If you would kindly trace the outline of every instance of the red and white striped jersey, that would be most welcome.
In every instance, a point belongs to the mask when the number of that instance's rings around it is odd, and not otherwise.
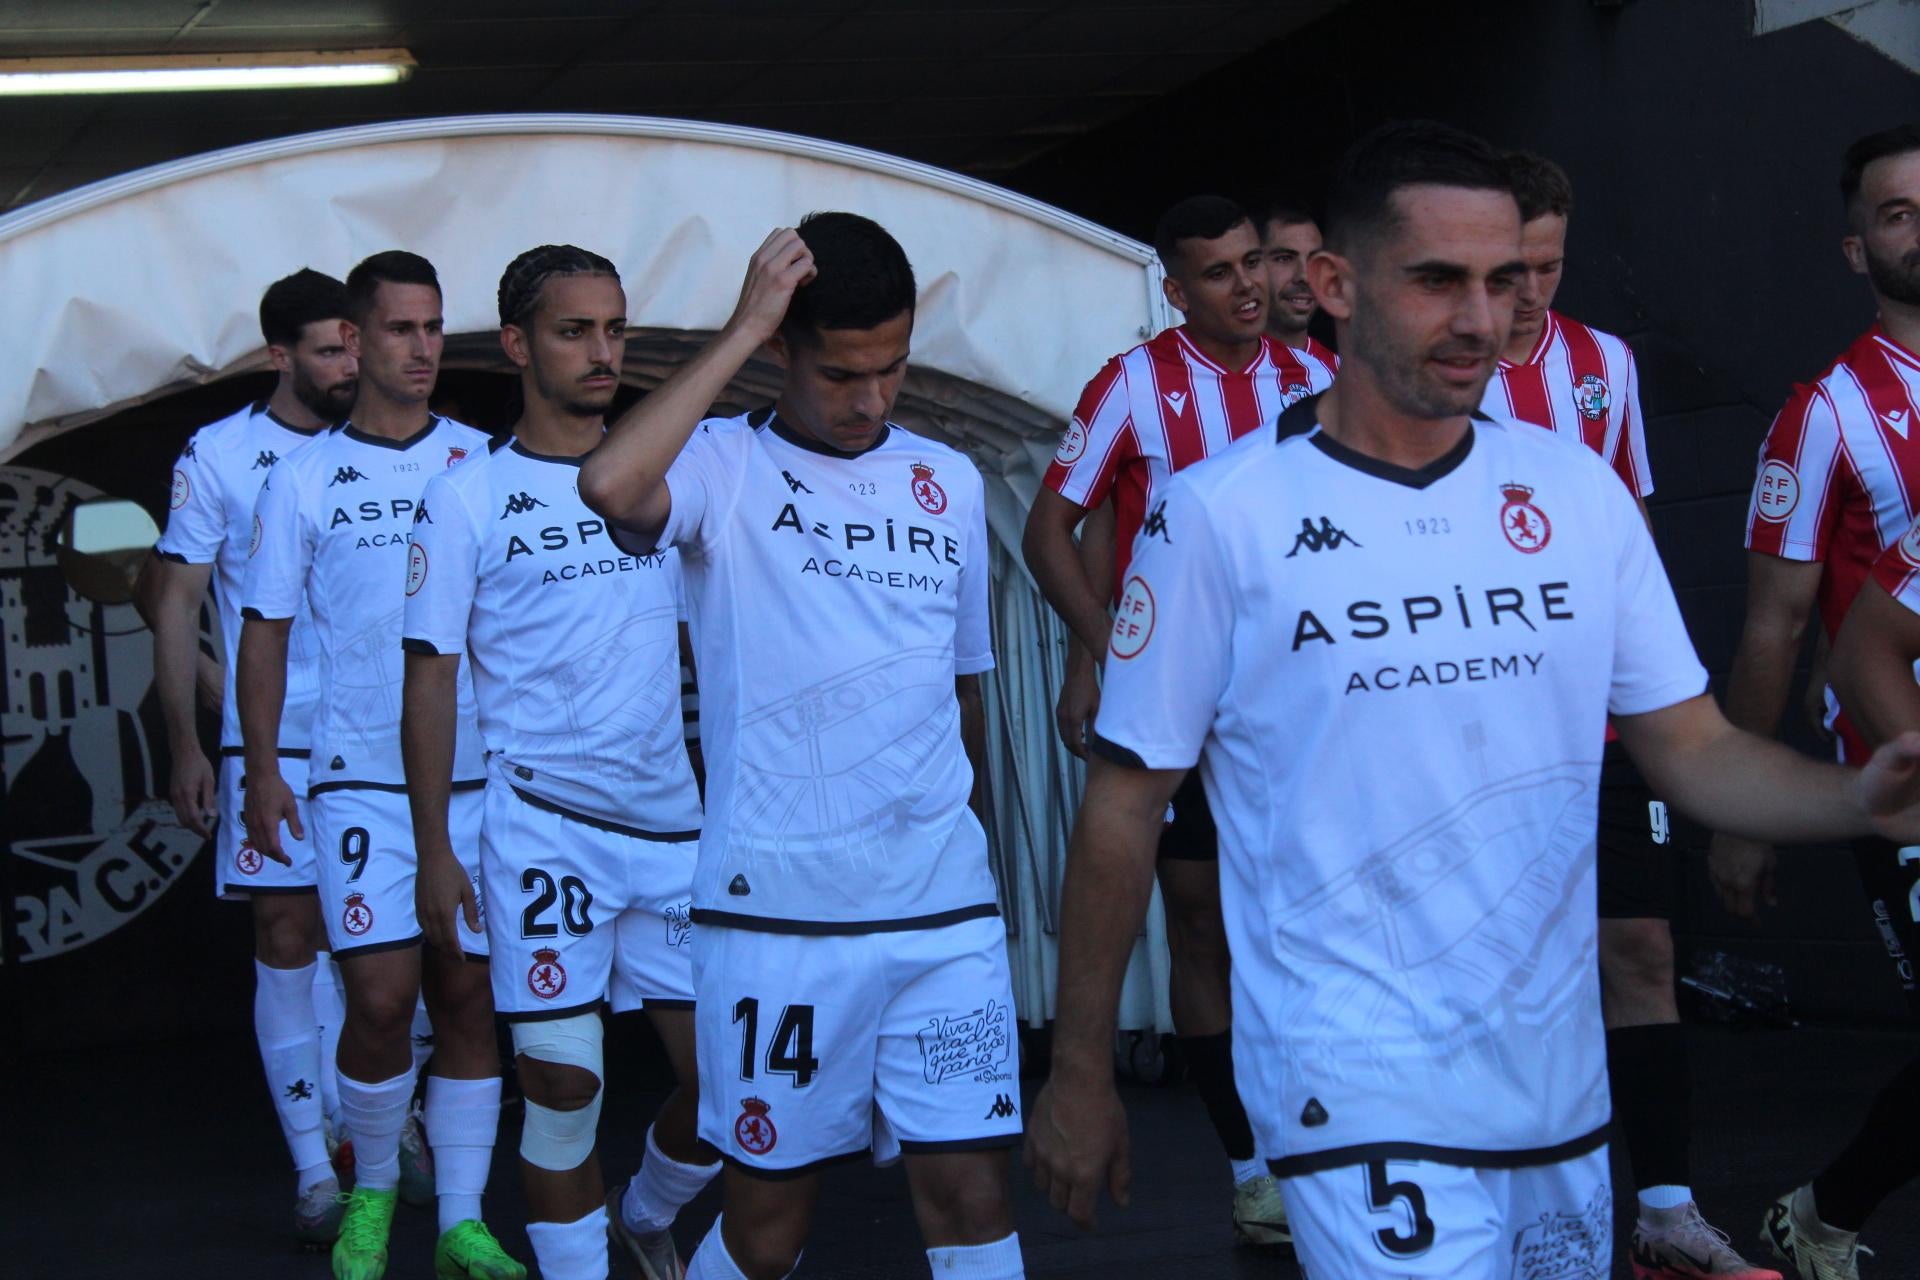
[[[1044,483],[1070,501],[1091,510],[1114,496],[1116,521],[1113,592],[1117,600],[1137,534],[1156,495],[1170,475],[1218,451],[1260,426],[1273,424],[1285,407],[1332,384],[1336,362],[1262,337],[1260,351],[1244,370],[1230,371],[1200,352],[1180,325],[1110,360],[1085,388]]]
[[[1501,360],[1483,398],[1482,411],[1491,416],[1530,423],[1585,443],[1607,462],[1638,498],[1652,494],[1653,485],[1647,457],[1636,366],[1631,351],[1623,340],[1549,311],[1536,345],[1522,363]]]
[[[1920,357],[1895,342],[1876,323],[1814,382],[1797,386],[1771,426],[1762,447],[1750,505],[1746,545],[1751,550],[1797,561],[1821,561],[1824,567],[1817,598],[1822,623],[1831,641],[1879,555],[1904,535],[1920,514],[1920,439],[1913,438],[1920,401]],[[1863,745],[1842,717],[1837,724],[1846,758],[1860,760]]]
[[[1339,357],[1334,351],[1310,336],[1309,336],[1304,347],[1297,350],[1297,355],[1319,361],[1329,369],[1337,372],[1339,365]]]

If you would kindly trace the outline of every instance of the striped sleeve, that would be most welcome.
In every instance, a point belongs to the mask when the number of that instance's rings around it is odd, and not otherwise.
[[[1852,475],[1834,408],[1819,383],[1798,386],[1770,427],[1760,453],[1750,503],[1746,542],[1748,549],[1798,561],[1824,561],[1832,532],[1838,523],[1843,490]]]
[[[1120,468],[1140,453],[1133,422],[1124,358],[1115,356],[1085,388],[1061,444],[1044,477],[1044,484],[1075,504],[1090,509],[1103,504],[1110,492]]]
[[[1614,445],[1614,455],[1609,462],[1631,492],[1641,498],[1649,497],[1655,489],[1647,456],[1644,423],[1640,401],[1637,365],[1631,351],[1622,343],[1626,367],[1622,397],[1623,420]]]

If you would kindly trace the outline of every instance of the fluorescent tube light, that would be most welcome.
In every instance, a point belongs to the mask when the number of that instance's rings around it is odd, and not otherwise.
[[[0,59],[0,96],[352,87],[389,84],[408,79],[417,64],[405,49],[369,49],[332,52],[313,52]]]

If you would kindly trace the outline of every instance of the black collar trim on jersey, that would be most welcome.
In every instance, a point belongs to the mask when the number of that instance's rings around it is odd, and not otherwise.
[[[255,412],[264,414],[275,424],[285,430],[306,437],[313,437],[329,429],[329,423],[315,428],[305,428],[294,425],[278,415],[269,407],[267,401],[263,400],[256,403]]]
[[[431,415],[428,424],[415,434],[402,440],[398,440],[372,435],[359,430],[349,420],[340,424],[343,434],[358,442],[399,451],[405,451],[426,438],[445,420],[438,415]]]
[[[1490,420],[1475,412],[1471,417],[1468,430],[1458,443],[1438,458],[1420,468],[1405,468],[1369,456],[1331,439],[1323,429],[1315,430],[1306,438],[1332,460],[1378,478],[1417,490],[1425,489],[1457,469],[1470,455],[1476,435],[1473,422]]]
[[[516,453],[533,460],[576,467],[582,466],[588,455],[549,455],[536,452],[525,447],[516,436],[508,442],[507,447]]]
[[[887,430],[879,434],[871,444],[857,451],[845,451],[828,444],[810,435],[797,431],[780,418],[772,406],[765,409],[765,417],[756,423],[753,413],[748,415],[748,423],[755,428],[768,427],[782,440],[801,449],[833,458],[850,459],[859,457],[878,449],[890,439],[893,428],[891,423],[887,423]]]

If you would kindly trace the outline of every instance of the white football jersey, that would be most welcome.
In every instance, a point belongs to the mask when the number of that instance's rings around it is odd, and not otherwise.
[[[174,468],[167,526],[155,546],[159,555],[182,564],[214,564],[212,587],[220,622],[225,662],[225,691],[220,742],[224,752],[237,752],[242,744],[235,681],[241,624],[240,601],[257,495],[268,473],[279,460],[311,442],[321,431],[303,431],[280,420],[261,400],[197,431],[184,447]],[[305,753],[317,691],[317,658],[308,610],[300,605],[289,639],[286,697],[279,734],[281,751]]]
[[[438,416],[411,438],[400,442],[362,433],[346,422],[273,466],[258,498],[241,601],[244,616],[278,620],[295,616],[303,602],[310,606],[318,656],[318,702],[313,719],[310,794],[340,787],[400,788],[405,782],[399,745],[403,674],[402,623],[406,591],[420,561],[411,544],[415,522],[430,519],[419,502],[427,481],[488,444],[484,432]],[[462,662],[454,779],[470,783],[483,777],[470,679]]]
[[[1237,1080],[1265,1154],[1283,1176],[1383,1157],[1501,1165],[1558,1161],[1603,1143],[1609,1108],[1598,984],[1594,853],[1601,744],[1607,715],[1647,713],[1700,695],[1707,686],[1652,542],[1631,496],[1593,452],[1534,427],[1476,418],[1459,447],[1419,472],[1396,468],[1348,450],[1319,431],[1310,399],[1266,430],[1177,475],[1139,540],[1114,627],[1096,729],[1102,754],[1147,768],[1184,770],[1198,761],[1220,835],[1223,897],[1232,958]]]
[[[613,544],[602,522],[577,495],[581,457],[540,456],[515,439],[429,481],[422,500],[431,517],[413,528],[416,565],[405,607],[404,647],[413,651],[469,655],[490,775],[560,810],[653,838],[691,840],[701,825],[700,799],[684,741],[678,636],[680,582],[677,552],[635,556]]]
[[[998,912],[983,830],[967,805],[974,776],[962,746],[955,678],[992,668],[984,491],[977,469],[958,452],[893,425],[875,447],[854,457],[808,447],[766,411],[701,423],[667,474],[673,509],[658,544],[680,549],[701,690],[701,734],[708,781],[706,819],[694,885],[694,920],[779,931],[842,932],[931,927]]]

